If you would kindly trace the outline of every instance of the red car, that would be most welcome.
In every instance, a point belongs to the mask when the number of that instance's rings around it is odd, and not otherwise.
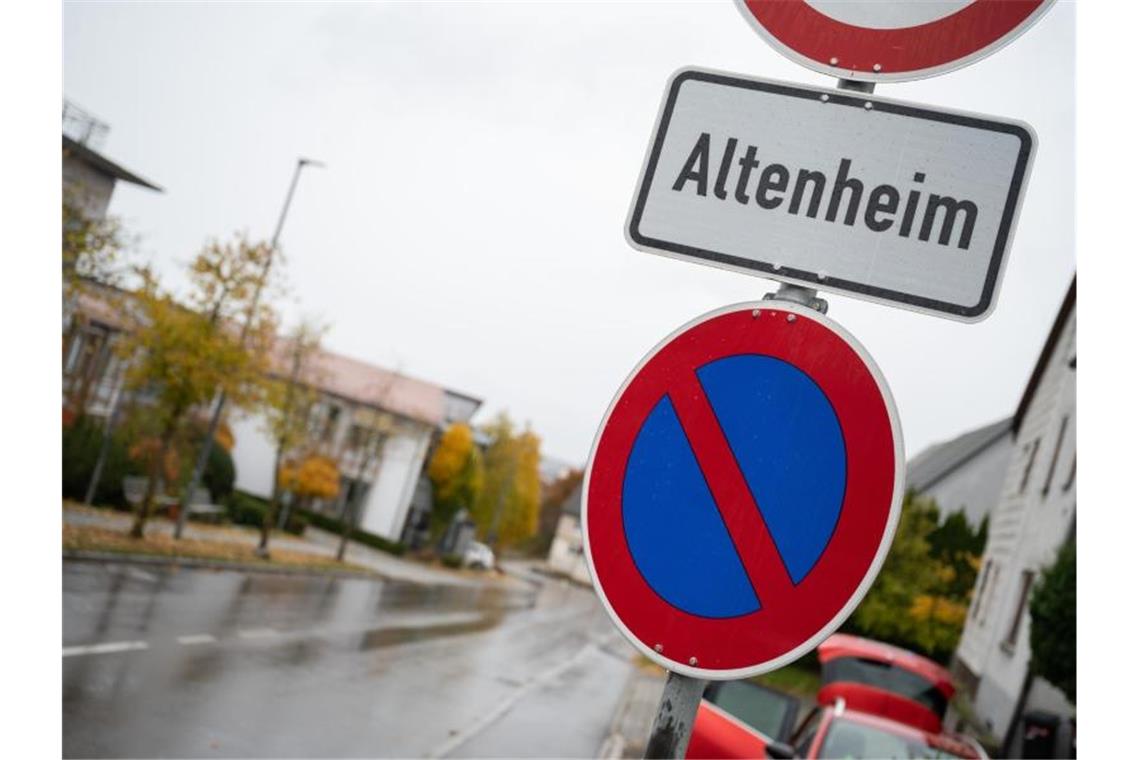
[[[942,731],[941,723],[954,689],[948,672],[933,662],[907,651],[878,642],[845,635],[834,635],[819,647],[823,684],[817,697],[818,705],[795,727],[800,702],[789,696],[747,681],[711,683],[698,710],[686,758],[756,758],[765,757],[844,758],[986,758],[985,752],[974,740]]]

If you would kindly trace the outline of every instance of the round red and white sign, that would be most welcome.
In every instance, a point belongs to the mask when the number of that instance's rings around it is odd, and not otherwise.
[[[862,346],[839,326],[817,312],[795,304],[771,301],[728,306],[698,318],[674,332],[645,357],[619,390],[601,424],[586,471],[582,516],[585,555],[600,599],[616,625],[633,645],[664,668],[693,677],[724,680],[745,677],[779,668],[813,648],[843,622],[868,591],[890,546],[899,515],[905,465],[897,414],[884,378]]]
[[[806,0],[735,0],[744,17],[774,47],[789,58],[813,70],[836,77],[865,81],[905,81],[929,77],[964,67],[992,53],[1016,38],[1045,13],[1056,0]]]

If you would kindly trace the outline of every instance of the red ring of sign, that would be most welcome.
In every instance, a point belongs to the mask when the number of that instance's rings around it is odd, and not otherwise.
[[[853,597],[867,590],[863,581],[873,569],[882,545],[893,537],[899,476],[893,406],[862,357],[843,337],[815,318],[788,318],[805,310],[763,307],[755,317],[751,306],[714,315],[678,334],[644,362],[617,397],[599,433],[589,467],[584,514],[587,551],[597,590],[615,620],[649,652],[678,665],[677,671],[735,671],[726,677],[740,677],[742,668],[757,673],[818,635],[827,635],[842,622],[839,615]],[[666,392],[689,389],[701,393],[694,371],[710,361],[739,354],[769,355],[791,363],[812,378],[831,402],[842,430],[847,454],[847,484],[840,515],[830,542],[810,573],[783,598],[763,589],[762,610],[732,618],[705,618],[686,613],[664,601],[645,581],[634,564],[623,530],[621,498],[625,469],[636,435],[651,409]],[[719,481],[740,476],[729,469],[704,473],[715,499]],[[734,537],[741,555],[755,547],[742,546],[739,535]],[[687,428],[694,452],[702,445]]]
[[[861,79],[888,79],[913,74],[904,78],[915,78],[944,72],[968,63],[996,49],[1006,37],[1020,31],[1042,7],[1053,0],[978,0],[954,13],[927,23],[905,28],[869,28],[841,22],[817,10],[803,0],[738,0],[743,9],[778,45],[815,63],[811,69],[840,76],[846,72]]]

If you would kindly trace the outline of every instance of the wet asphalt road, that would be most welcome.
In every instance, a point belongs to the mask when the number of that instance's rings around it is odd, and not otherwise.
[[[619,638],[590,591],[552,581],[535,590],[520,584],[477,587],[427,586],[367,580],[309,578],[66,561],[63,572],[63,745],[65,757],[594,757],[604,740],[630,667],[631,649]]]

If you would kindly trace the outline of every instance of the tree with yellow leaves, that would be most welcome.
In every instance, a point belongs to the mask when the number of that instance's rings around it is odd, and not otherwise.
[[[321,454],[309,454],[296,461],[285,461],[277,472],[281,491],[287,491],[302,499],[317,498],[330,501],[337,497],[340,487],[340,472],[335,461],[329,457]]]
[[[277,516],[283,490],[299,495],[310,492],[309,483],[315,481],[318,496],[327,491],[320,462],[316,463],[317,470],[311,472],[313,464],[306,471],[304,467],[313,457],[301,458],[300,464],[286,471],[286,458],[306,442],[308,435],[308,417],[310,409],[318,398],[314,386],[318,381],[313,363],[320,350],[320,342],[324,328],[310,321],[301,321],[287,341],[288,367],[287,374],[282,377],[271,377],[264,383],[261,407],[270,433],[277,444],[274,470],[276,474],[269,506],[264,516],[257,554],[268,558],[270,533]],[[335,463],[326,459],[332,468],[333,478],[332,494],[334,498],[339,485],[339,475]],[[280,475],[287,471],[291,474],[287,484]]]
[[[133,295],[126,313],[130,325],[118,348],[130,363],[125,379],[127,391],[146,400],[138,405],[156,439],[147,457],[148,484],[130,533],[141,538],[154,501],[163,464],[177,450],[174,445],[193,411],[205,407],[219,391],[225,392],[238,408],[249,405],[258,398],[266,370],[269,345],[275,330],[271,310],[261,307],[243,344],[229,317],[251,310],[252,283],[272,250],[265,243],[252,243],[240,236],[232,244],[209,244],[191,263],[191,309],[161,289],[151,271],[141,270],[142,285]]]
[[[491,438],[484,460],[484,487],[473,511],[473,518],[491,545],[497,547],[501,544],[513,544],[530,537],[537,531],[541,484],[538,468],[540,455],[540,439],[529,428],[517,434],[510,419],[504,411],[482,430]]]
[[[984,526],[975,533],[960,513],[950,514],[940,525],[937,504],[909,493],[905,496],[894,540],[883,566],[871,589],[850,619],[845,629],[925,653],[945,661],[953,651],[964,624],[978,556],[984,546]]]
[[[479,449],[475,446],[473,432],[466,423],[453,423],[442,435],[428,465],[428,474],[433,486],[433,506],[430,523],[432,536],[438,538],[460,508],[472,511],[483,487],[483,463]]]

